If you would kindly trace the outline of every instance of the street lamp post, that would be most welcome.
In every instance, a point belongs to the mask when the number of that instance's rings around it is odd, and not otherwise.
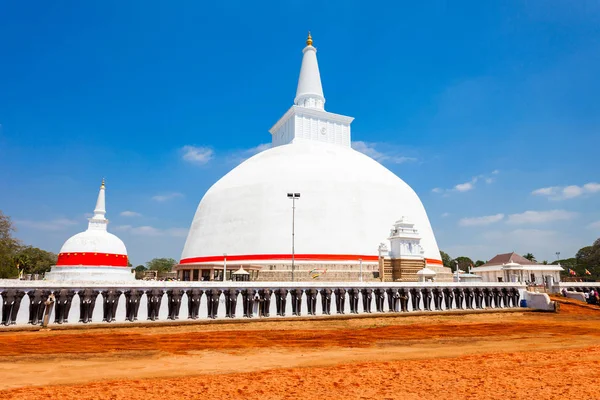
[[[226,281],[226,272],[227,268],[226,259],[227,254],[226,253],[222,254],[224,255],[224,266],[223,277],[223,281]]]
[[[359,264],[360,278],[360,282],[364,281],[363,280],[362,267],[362,259],[359,259]]]
[[[560,257],[560,252],[556,252],[555,255],[556,253],[557,261],[559,261]]]
[[[292,283],[294,280],[295,257],[295,200],[300,198],[300,193],[287,193],[287,197],[292,200],[292,256],[291,273],[291,277]]]

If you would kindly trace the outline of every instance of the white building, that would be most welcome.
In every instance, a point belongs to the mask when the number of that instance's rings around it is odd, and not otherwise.
[[[564,270],[560,265],[546,265],[533,262],[513,252],[511,253],[499,254],[494,257],[485,264],[471,269],[471,273],[481,276],[484,282],[519,282],[523,283],[528,282],[539,284],[545,283],[549,276],[556,282],[560,282],[560,272]]]
[[[375,277],[378,270],[378,245],[386,240],[390,222],[406,215],[418,228],[420,236],[418,253],[427,265],[442,266],[441,257],[427,214],[417,194],[404,181],[373,159],[351,148],[351,124],[354,118],[325,111],[325,102],[315,48],[310,34],[305,46],[294,103],[271,129],[272,147],[243,162],[219,180],[206,192],[197,209],[177,269],[182,280],[213,279],[227,262],[227,270],[243,267],[252,273],[254,279],[289,280],[292,260],[300,271],[320,266],[328,269],[326,276],[333,277],[333,271],[358,271],[358,265]],[[287,193],[301,194],[298,200],[289,200]],[[292,253],[292,232],[295,238]],[[295,205],[295,217],[292,208],[293,201]]]
[[[123,242],[116,236],[107,231],[108,221],[105,216],[106,212],[105,203],[105,184],[103,179],[100,189],[93,217],[89,219],[88,229],[69,238],[62,247],[58,256],[57,265],[52,267],[51,272],[46,273],[45,279],[56,281],[121,281],[134,280],[135,276],[128,266],[128,258],[126,248]]]

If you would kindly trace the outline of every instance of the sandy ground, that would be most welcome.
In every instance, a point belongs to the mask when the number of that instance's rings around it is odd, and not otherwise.
[[[600,308],[583,305],[570,300],[561,300],[560,314],[529,312],[411,317],[378,317],[347,320],[249,322],[245,324],[197,325],[58,331],[0,333],[0,399],[157,399],[224,398],[273,399],[323,396],[352,399],[436,399],[441,397],[489,399],[506,398],[577,399],[600,399]]]

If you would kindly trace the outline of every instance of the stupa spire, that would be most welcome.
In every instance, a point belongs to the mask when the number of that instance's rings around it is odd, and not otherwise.
[[[313,45],[313,40],[309,31],[306,42],[307,46],[303,50],[303,56],[296,96],[294,102],[295,105],[308,108],[324,109],[325,100],[322,87],[319,69],[316,54],[317,50]]]
[[[95,208],[93,217],[89,219],[88,229],[102,229],[106,230],[106,225],[108,221],[105,216],[106,212],[105,197],[105,181],[103,178],[100,188]]]

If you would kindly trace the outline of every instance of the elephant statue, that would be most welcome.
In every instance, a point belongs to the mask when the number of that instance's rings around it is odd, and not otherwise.
[[[491,308],[492,306],[493,293],[491,289],[487,287],[482,288],[484,302],[485,304],[485,308]]]
[[[499,289],[495,287],[492,290],[492,294],[494,302],[494,307],[497,308],[501,308],[501,293]]]
[[[212,319],[216,319],[218,313],[218,309],[220,297],[223,291],[216,289],[208,289],[205,293],[207,301],[207,316]]]
[[[453,289],[454,297],[456,306],[456,310],[457,309],[463,310],[463,306],[464,294],[462,288],[457,287]]]
[[[298,288],[290,290],[291,295],[292,307],[292,314],[296,316],[300,316],[301,314],[301,310],[302,298],[303,290]]]
[[[518,289],[513,287],[513,288],[510,289],[510,296],[512,300],[513,307],[520,307],[520,303],[519,302],[520,298],[520,294]]]
[[[344,314],[345,308],[345,298],[346,290],[343,288],[338,288],[334,290],[336,307],[336,312],[339,314]]]
[[[29,299],[30,304],[29,307],[29,319],[28,323],[35,325],[42,323],[45,309],[45,302],[51,292],[48,290],[40,289],[36,289],[27,292]]]
[[[252,318],[253,314],[253,307],[254,297],[257,293],[257,291],[253,289],[243,289],[241,292],[242,296],[243,306],[243,316],[247,318]]]
[[[306,298],[308,315],[316,315],[316,309],[318,290],[313,288],[306,290]]]
[[[473,293],[471,288],[467,287],[463,290],[465,301],[466,309],[470,310],[473,309],[473,304],[472,306],[473,300]]]
[[[362,298],[363,310],[366,313],[371,313],[372,292],[372,288],[362,288],[361,291]]]
[[[226,318],[235,318],[237,303],[237,299],[239,295],[240,291],[237,289],[224,289],[223,292],[225,300],[225,308]]]
[[[484,296],[483,292],[481,288],[476,287],[476,288],[473,289],[473,293],[475,301],[475,305],[476,309],[482,309],[483,307],[483,300]]]
[[[411,296],[412,306],[412,310],[415,311],[420,311],[421,293],[421,292],[419,288],[410,288],[409,292]]]
[[[201,299],[203,292],[203,290],[196,288],[186,290],[186,294],[188,299],[188,319],[198,319],[199,315],[199,310]]]
[[[284,288],[280,288],[276,290],[275,289],[276,305],[276,311],[278,316],[285,316],[287,298],[288,290]]]
[[[55,300],[55,323],[62,324],[63,322],[68,323],[68,317],[75,291],[70,289],[61,289],[54,292]],[[114,308],[114,309],[116,313],[116,308]],[[114,312],[112,315],[114,316]]]
[[[108,323],[115,321],[116,312],[118,305],[119,299],[122,293],[122,292],[116,289],[106,289],[101,292],[103,299],[103,321],[110,322]]]
[[[167,319],[174,320],[179,319],[179,315],[181,304],[182,299],[184,292],[182,289],[167,289],[168,312]]]
[[[373,294],[374,292],[375,297],[376,311],[382,313],[380,312],[384,312],[385,289],[379,288],[375,288]]]
[[[409,295],[405,288],[400,288],[397,293],[398,293],[400,304],[400,308],[402,312],[406,312],[408,311],[408,307]]]
[[[432,289],[432,294],[434,303],[434,307],[436,311],[440,311],[442,306],[443,295],[441,289],[437,287],[436,287]]]
[[[431,306],[432,294],[431,290],[427,288],[423,288],[422,290],[422,294],[424,309],[426,311],[431,311]]]
[[[147,300],[147,315],[148,313],[147,319],[154,321],[158,319],[161,304],[164,292],[163,290],[155,288],[151,289],[146,292]]]
[[[453,302],[454,296],[452,288],[445,287],[442,291],[444,299],[445,309],[447,310],[451,310],[453,306]]]
[[[24,291],[12,289],[8,289],[2,293],[3,302],[2,303],[2,319],[1,323],[6,326],[11,325],[15,325],[17,316],[21,303],[21,301],[25,295]]]
[[[129,289],[124,292],[126,304],[126,315],[125,320],[132,322],[138,320],[138,312],[141,300],[143,294],[143,290],[137,289]]]
[[[509,289],[504,287],[502,289],[501,287],[500,293],[503,305],[504,308],[508,308],[510,307],[509,300]]]
[[[352,288],[348,290],[349,301],[350,307],[350,313],[357,314],[358,314],[358,310],[359,294],[360,293],[359,289],[355,288]]]
[[[270,315],[270,306],[271,298],[273,291],[270,289],[259,289],[258,292],[260,300],[259,307],[259,316],[262,317],[269,317]]]
[[[100,291],[89,288],[78,291],[78,294],[80,301],[80,315],[79,322],[85,323],[92,322],[92,317],[95,306],[96,301]]]
[[[398,310],[396,310],[397,300],[397,289],[393,288],[388,288],[384,290],[387,296],[388,310],[388,312],[393,312]]]
[[[322,307],[323,315],[330,315],[331,313],[331,300],[332,290],[329,288],[325,288],[320,291]]]

